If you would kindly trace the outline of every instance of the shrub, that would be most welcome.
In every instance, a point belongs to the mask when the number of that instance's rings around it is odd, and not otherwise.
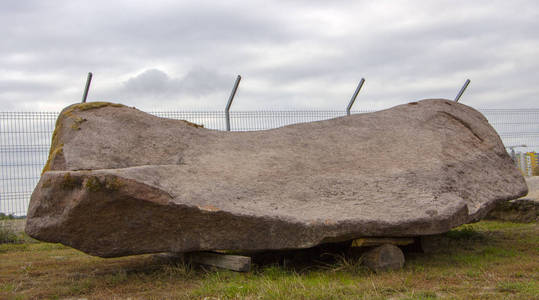
[[[18,238],[14,231],[9,227],[7,226],[0,225],[0,244],[7,243],[13,243],[18,242],[19,239]]]
[[[0,220],[11,220],[16,218],[12,215],[7,215],[3,213],[0,212]]]

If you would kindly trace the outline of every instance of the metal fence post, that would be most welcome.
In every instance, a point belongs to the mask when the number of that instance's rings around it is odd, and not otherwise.
[[[456,102],[458,102],[464,92],[468,86],[470,82],[470,79],[466,79],[465,83],[464,84],[461,89],[457,95],[454,100]]]
[[[229,112],[232,102],[234,98],[242,76],[238,75],[228,100],[228,102],[225,109],[226,127],[226,131],[230,131],[230,117]]]
[[[350,101],[346,109],[347,114],[348,116],[350,115],[350,111],[355,101],[357,96],[363,85],[365,81],[364,77],[363,79],[362,77]]]
[[[82,99],[82,103],[85,103],[86,101],[92,78],[92,74],[93,73],[89,72],[87,78],[86,84],[84,92]]]

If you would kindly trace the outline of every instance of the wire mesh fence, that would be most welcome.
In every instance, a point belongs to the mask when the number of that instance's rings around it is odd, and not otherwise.
[[[46,162],[52,134],[58,113],[48,112],[0,112],[0,213],[18,215],[25,215],[31,193],[39,178],[41,170]]]
[[[489,122],[496,130],[502,139],[506,147],[520,145],[524,145],[531,150],[539,148],[539,109],[488,109],[484,110],[479,110],[488,118]]]
[[[38,181],[43,167],[46,162],[55,123],[58,113],[50,112],[0,112],[0,213],[22,216],[26,214],[31,193]],[[506,147],[525,144],[529,150],[539,148],[539,109],[488,109],[481,111],[497,131],[502,139]],[[246,131],[271,129],[291,124],[329,119],[346,115],[345,111],[242,111],[230,113],[231,131]],[[226,129],[225,115],[224,111],[157,111],[150,113],[156,116],[173,119],[182,119],[198,124],[202,124],[206,128],[221,130]],[[352,113],[365,113],[371,111],[356,111]]]

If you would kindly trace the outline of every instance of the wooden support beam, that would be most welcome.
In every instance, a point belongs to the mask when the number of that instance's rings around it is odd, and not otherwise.
[[[188,253],[185,253],[185,258],[191,261],[191,262],[206,265],[242,272],[246,272],[250,271],[251,265],[251,257],[237,255],[233,255],[211,252],[192,252]]]
[[[366,247],[377,246],[385,244],[390,244],[398,246],[402,246],[412,244],[414,243],[414,238],[391,238],[379,237],[381,238],[375,237],[365,237],[367,238],[363,238],[355,239],[352,243],[351,247]]]

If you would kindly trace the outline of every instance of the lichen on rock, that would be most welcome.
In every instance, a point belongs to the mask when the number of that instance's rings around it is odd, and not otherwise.
[[[79,178],[74,177],[68,172],[66,172],[63,177],[63,179],[61,183],[62,188],[66,190],[70,190],[80,186],[81,182]]]
[[[81,131],[84,123],[88,122],[88,119],[84,115],[88,113],[88,111],[110,107],[115,108],[130,109],[137,110],[121,104],[106,102],[87,102],[85,103],[80,103],[71,105],[65,108],[59,115],[55,125],[55,128],[52,135],[51,146],[46,164],[43,169],[41,174],[45,173],[46,171],[58,169],[53,162],[57,159],[62,162],[64,151],[64,143],[60,141],[60,136],[64,136],[67,132],[66,130]],[[184,120],[174,120],[177,122],[181,122],[189,127],[198,128],[204,128],[204,126]],[[64,167],[60,161],[57,165],[60,169]]]

